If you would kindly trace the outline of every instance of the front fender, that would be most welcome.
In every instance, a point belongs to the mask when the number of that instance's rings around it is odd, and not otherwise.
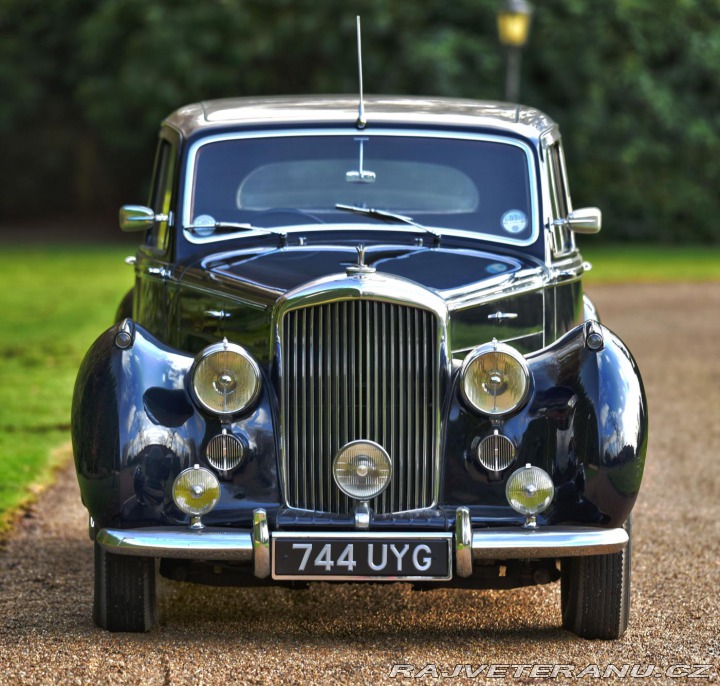
[[[556,490],[554,502],[541,518],[547,523],[580,523],[619,527],[627,519],[639,491],[647,447],[648,423],[646,398],[639,370],[631,354],[619,338],[600,324],[587,322],[572,330],[552,345],[527,357],[532,379],[531,396],[525,407],[515,415],[501,422],[492,422],[469,409],[460,398],[458,373],[447,419],[445,458],[446,472],[444,502],[470,506],[474,514],[489,521],[518,519],[508,507],[504,490],[507,479],[514,470],[527,463],[539,466],[552,476]],[[517,448],[517,460],[506,470],[498,474],[482,468],[475,458],[477,442],[497,429],[510,438]],[[602,334],[603,344],[597,351],[587,345],[589,326]]]
[[[73,399],[72,436],[76,468],[83,502],[98,526],[131,526],[186,523],[187,519],[174,505],[171,494],[173,480],[184,469],[203,462],[203,451],[208,441],[223,429],[216,417],[200,412],[191,399],[186,379],[195,357],[168,347],[140,326],[134,324],[134,342],[124,350],[115,344],[120,324],[104,332],[89,350],[79,370]],[[229,424],[229,429],[246,443],[246,457],[235,471],[223,478],[221,501],[217,508],[205,518],[209,523],[250,523],[254,507],[275,507],[279,499],[273,420],[274,414],[267,379],[263,379],[263,393],[253,408]]]

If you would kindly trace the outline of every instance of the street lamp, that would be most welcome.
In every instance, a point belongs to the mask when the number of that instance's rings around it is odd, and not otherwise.
[[[500,42],[507,49],[506,100],[515,103],[519,102],[520,78],[521,54],[529,36],[533,7],[527,0],[505,0],[504,8],[498,13],[498,30]]]

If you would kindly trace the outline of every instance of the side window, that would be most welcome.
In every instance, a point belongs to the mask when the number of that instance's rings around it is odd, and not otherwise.
[[[552,207],[553,219],[565,219],[572,209],[567,182],[563,151],[559,141],[547,148],[547,166]],[[562,255],[572,252],[575,248],[574,235],[567,227],[557,226],[553,228],[554,249],[555,255]]]
[[[173,147],[168,141],[161,139],[157,149],[149,204],[156,214],[162,214],[169,217],[172,205],[172,197],[175,161],[175,156]],[[165,251],[168,246],[170,220],[157,222],[152,230],[147,235],[146,244],[154,250]]]

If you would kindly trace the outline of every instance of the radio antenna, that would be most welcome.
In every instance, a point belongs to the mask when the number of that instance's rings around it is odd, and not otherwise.
[[[358,116],[356,124],[357,128],[363,130],[367,124],[365,116],[364,104],[363,85],[362,54],[361,41],[361,19],[359,15],[356,17],[357,27],[357,39],[358,61],[359,83],[359,97]]]

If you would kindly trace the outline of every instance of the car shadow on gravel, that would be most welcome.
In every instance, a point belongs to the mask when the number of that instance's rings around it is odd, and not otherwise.
[[[279,588],[219,588],[158,579],[160,622],[143,640],[188,639],[200,636],[206,645],[226,644],[230,634],[235,642],[256,641],[258,636],[277,646],[325,645],[331,642],[349,647],[361,642],[376,641],[393,646],[411,641],[416,646],[465,641],[469,632],[478,639],[520,641],[553,641],[571,636],[560,629],[557,585],[505,591],[434,590],[415,593],[408,584],[340,585],[317,583],[302,591]],[[93,544],[74,530],[66,538],[44,536],[30,514],[23,523],[23,534],[0,550],[0,596],[6,617],[5,629],[17,639],[41,634],[47,637],[105,636],[112,642],[112,635],[95,627],[92,618],[93,572]]]
[[[205,642],[226,641],[229,633],[237,641],[255,641],[258,636],[275,645],[323,645],[329,643],[355,646],[358,642],[377,641],[387,644],[403,644],[410,640],[417,647],[435,645],[440,641],[449,645],[467,639],[469,633],[478,638],[524,642],[529,640],[544,642],[571,638],[570,634],[560,628],[559,593],[557,586],[496,591],[440,590],[414,592],[408,584],[347,585],[313,584],[306,590],[267,588],[254,589],[212,588],[162,580],[160,584],[160,624],[156,631],[164,637],[185,634],[200,635]]]

